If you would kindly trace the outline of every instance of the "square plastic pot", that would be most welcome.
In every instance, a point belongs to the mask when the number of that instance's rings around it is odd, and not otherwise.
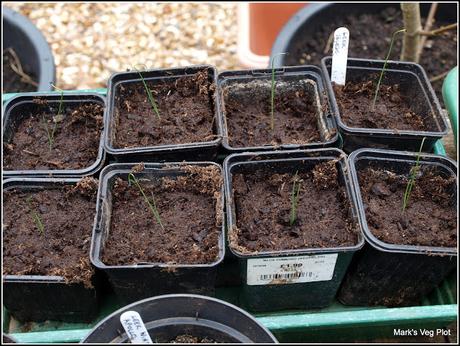
[[[368,306],[376,305],[395,306],[405,306],[418,304],[422,299],[438,286],[455,267],[457,260],[457,248],[421,246],[386,243],[376,238],[369,229],[367,222],[359,184],[357,172],[371,164],[375,167],[392,171],[398,174],[407,174],[411,167],[415,165],[417,153],[371,149],[362,149],[354,152],[349,156],[349,164],[359,207],[360,220],[366,241],[365,247],[353,260],[339,293],[338,297],[342,304]],[[456,176],[457,165],[451,160],[442,156],[423,154],[420,159],[420,166],[428,165],[436,167],[442,177]]]
[[[112,187],[116,177],[122,177],[126,179],[135,163],[116,163],[106,166],[101,173],[97,204],[97,219],[93,231],[90,255],[91,262],[98,268],[106,274],[116,295],[125,303],[129,303],[149,297],[162,294],[187,293],[214,295],[217,269],[225,254],[224,239],[224,223],[222,227],[222,231],[219,237],[219,251],[218,258],[213,263],[205,264],[183,264],[171,265],[163,263],[141,263],[133,265],[108,265],[102,262],[102,252],[108,237],[111,221],[112,195]],[[187,165],[206,166],[213,165],[222,169],[218,164],[210,162],[178,163],[171,162],[166,164],[145,163],[145,169],[136,175],[155,178],[168,177],[173,178],[184,174],[179,167]],[[222,188],[222,209],[223,205],[223,186]]]
[[[3,142],[9,142],[12,136],[25,116],[35,109],[38,105],[32,101],[37,98],[45,99],[50,104],[59,104],[61,97],[60,93],[25,93],[18,94],[5,103],[3,117]],[[5,170],[3,173],[5,178],[22,177],[54,177],[59,178],[88,176],[97,174],[102,168],[105,162],[106,155],[103,144],[104,130],[102,130],[99,142],[98,153],[96,160],[88,167],[80,169],[33,170]],[[91,103],[101,104],[105,109],[105,98],[99,94],[87,92],[73,92],[69,94],[64,93],[63,103],[66,105],[72,104]]]
[[[321,162],[335,160],[339,171],[339,184],[345,187],[346,195],[350,202],[351,213],[358,232],[358,242],[352,246],[320,248],[311,248],[277,251],[265,251],[254,253],[243,253],[232,247],[228,234],[229,251],[239,260],[242,282],[240,301],[248,310],[258,312],[294,309],[307,309],[327,307],[334,298],[349,264],[355,252],[363,246],[364,242],[359,225],[357,213],[357,207],[348,171],[345,153],[338,149],[317,149],[315,150],[301,150],[278,152],[260,152],[236,154],[230,155],[224,163],[226,198],[226,215],[229,235],[237,224],[237,218],[233,196],[232,178],[235,173],[244,173],[249,174],[258,169],[263,169],[279,173],[302,171],[308,170],[315,165]],[[278,274],[282,272],[281,265],[286,264],[294,267],[300,262],[306,268],[305,277],[310,270],[320,277],[325,272],[329,272],[330,278],[317,281],[297,282],[301,280],[283,280],[277,283],[272,281],[261,284],[254,281],[255,276],[267,274],[263,272],[258,273],[257,267],[264,267],[265,263],[276,267],[274,273]]]
[[[94,288],[86,288],[82,283],[66,284],[64,278],[59,276],[25,275],[3,275],[3,303],[5,308],[17,319],[21,321],[31,321],[38,322],[48,320],[54,320],[68,322],[91,322],[97,315],[99,302],[97,290],[99,286],[99,278],[93,274],[93,282]],[[3,191],[15,189],[36,191],[40,189],[55,188],[56,186],[75,185],[80,179],[28,178],[13,178],[3,181]]]
[[[278,67],[275,71],[275,77],[278,82],[281,81],[291,85],[291,83],[293,88],[303,88],[310,94],[317,104],[317,128],[320,133],[321,141],[303,144],[288,143],[275,146],[268,143],[264,145],[248,147],[238,147],[234,146],[229,143],[229,134],[225,109],[225,105],[224,88],[231,87],[235,85],[241,85],[243,89],[241,93],[245,92],[244,87],[250,83],[256,81],[271,83],[272,73],[271,69],[242,70],[234,71],[226,71],[219,74],[217,79],[219,96],[220,100],[219,105],[219,111],[223,120],[223,135],[222,144],[225,150],[231,153],[235,153],[249,151],[271,151],[281,149],[287,150],[300,149],[308,149],[337,146],[338,133],[336,124],[332,114],[327,111],[330,107],[324,84],[321,70],[315,66]],[[252,102],[248,96],[247,102]],[[266,103],[270,103],[269,98]]]
[[[429,131],[421,131],[369,128],[360,128],[347,126],[342,119],[330,78],[330,73],[332,62],[332,57],[324,57],[321,62],[324,78],[332,109],[331,110],[335,117],[339,131],[343,139],[343,150],[348,153],[354,150],[365,147],[370,148],[393,149],[399,150],[418,151],[422,140],[425,136],[423,151],[431,151],[436,141],[446,135],[448,127],[438,99],[423,68],[418,64],[408,62],[388,61],[383,81],[394,84],[399,84],[402,94],[410,96],[412,105],[417,113],[425,117],[426,123],[433,129]],[[348,58],[346,75],[347,81],[366,81],[379,75],[384,65],[384,60],[354,59]]]
[[[109,78],[107,90],[107,105],[105,123],[106,130],[104,140],[105,150],[118,162],[134,162],[138,161],[151,162],[182,160],[195,161],[214,159],[217,155],[218,150],[221,144],[222,136],[222,128],[221,119],[217,112],[219,99],[216,96],[216,91],[213,95],[214,123],[213,135],[215,135],[215,139],[208,141],[178,144],[166,144],[146,147],[118,148],[114,147],[115,131],[116,131],[114,118],[115,110],[115,98],[118,88],[122,85],[127,85],[131,83],[143,83],[137,71],[125,72],[115,73]],[[185,76],[193,75],[203,70],[207,70],[209,82],[216,86],[217,71],[214,66],[206,65],[197,65],[182,68],[158,69],[141,71],[142,76],[146,82],[150,82],[159,83],[167,81],[173,81]]]

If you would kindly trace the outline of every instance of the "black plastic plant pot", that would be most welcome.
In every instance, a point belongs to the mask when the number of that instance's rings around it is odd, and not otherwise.
[[[145,299],[124,307],[108,316],[98,324],[94,328],[81,342],[86,343],[129,343],[128,335],[124,331],[120,318],[123,313],[129,311],[138,312],[143,321],[152,341],[158,343],[167,343],[172,342],[181,343],[180,337],[188,336],[196,340],[195,343],[205,342],[212,343],[277,343],[275,337],[253,317],[243,310],[229,303],[213,298],[198,295],[186,294],[171,294]]]
[[[271,116],[272,69],[228,71],[223,72],[218,75],[219,111],[223,119],[223,136],[222,143],[225,150],[231,153],[250,151],[309,149],[334,146],[338,139],[338,131],[332,115],[328,113],[329,103],[323,81],[321,70],[315,66],[297,66],[295,67],[284,67],[275,69],[274,104],[274,117]],[[284,110],[277,110],[282,106]]]
[[[17,342],[12,336],[7,334],[3,334],[2,337],[2,343],[4,344],[8,344],[17,343]]]
[[[23,70],[31,76],[38,85],[29,90],[15,90],[4,84],[4,88],[3,92],[46,91],[52,91],[51,83],[55,84],[55,69],[54,60],[51,49],[43,35],[32,22],[22,15],[6,7],[2,7],[3,27],[3,49],[12,48],[20,60]]]
[[[36,100],[44,100],[49,106],[53,113],[58,113],[60,104],[61,97],[61,93],[34,93],[32,94],[19,94],[11,99],[4,105],[3,122],[3,144],[4,150],[8,150],[8,146],[14,138],[23,121],[41,111],[45,106]],[[101,129],[100,137],[97,140],[97,155],[94,160],[89,166],[77,169],[73,169],[61,168],[52,162],[56,157],[51,158],[47,169],[11,169],[5,166],[5,156],[4,159],[4,177],[53,177],[60,178],[89,176],[97,174],[103,166],[106,158],[105,151],[103,145],[103,137],[104,129]],[[105,98],[97,93],[91,93],[83,92],[81,93],[64,94],[63,101],[64,114],[66,114],[65,120],[71,110],[82,105],[99,105],[105,108]],[[40,122],[41,128],[32,131],[43,131],[43,136],[47,137],[47,131],[52,132],[52,125],[47,128]],[[22,150],[32,157],[38,156],[30,151]],[[12,157],[10,165],[14,168],[14,163],[15,157]],[[75,157],[79,157],[78,149],[76,150]],[[79,143],[76,143],[76,148],[79,149]],[[55,170],[48,167],[57,167]],[[24,129],[29,132],[29,127]],[[60,166],[66,166],[65,162]],[[86,126],[84,123],[80,126]],[[48,146],[48,142],[44,145]]]
[[[209,65],[198,65],[181,68],[160,69],[124,72],[112,74],[108,82],[106,129],[104,143],[106,151],[118,162],[141,162],[178,161],[185,160],[190,161],[211,160],[216,157],[222,138],[222,122],[217,112],[218,104],[215,89],[217,74],[216,69]],[[185,78],[193,78],[201,73],[206,73],[206,80],[209,84],[206,91],[209,95],[206,106],[213,115],[212,124],[212,132],[193,142],[174,144],[173,137],[178,135],[178,128],[172,132],[167,133],[168,139],[157,145],[144,145],[140,143],[147,138],[153,137],[158,141],[157,135],[151,132],[151,124],[141,125],[142,117],[146,110],[139,110],[140,114],[131,114],[129,110],[144,103],[148,107],[153,107],[146,92],[143,82],[150,88],[159,88],[158,95],[154,89],[152,93],[153,101],[156,106],[161,120],[172,111],[173,105],[164,104],[156,99],[159,95],[165,99],[171,95],[178,94],[177,90],[171,93],[170,86]],[[180,117],[187,116],[187,112],[193,111],[196,105],[190,104],[182,109],[175,108],[176,119],[169,119],[167,124],[162,124],[162,128],[172,128],[183,121]],[[120,94],[131,88],[145,94],[133,103],[126,105],[127,99]],[[137,116],[132,125],[137,127],[126,134],[120,135],[118,128],[120,124]],[[182,91],[182,102],[190,102],[193,89],[197,86]],[[186,123],[190,126],[207,126],[204,119],[200,119],[201,124]],[[128,145],[118,143],[121,139],[126,142],[127,138],[131,141]],[[152,121],[161,121],[154,113]],[[129,91],[128,95],[132,96],[133,92]],[[200,112],[199,116],[206,117]],[[153,108],[148,108],[149,112]]]
[[[291,309],[307,309],[328,307],[334,298],[354,253],[362,247],[364,243],[358,220],[355,198],[348,171],[345,152],[337,149],[306,150],[244,153],[230,155],[224,162],[226,197],[226,213],[228,229],[228,246],[231,253],[239,259],[242,282],[240,301],[249,310],[258,312]],[[343,188],[344,202],[350,206],[347,212],[352,232],[356,232],[354,244],[340,247],[326,247],[318,248],[308,247],[277,251],[249,251],[233,240],[239,233],[239,217],[236,206],[241,204],[235,197],[233,187],[235,174],[252,175],[261,170],[281,174],[290,174],[308,172],[318,164],[333,161],[338,173],[338,184]],[[345,232],[345,229],[337,229],[337,232]],[[321,236],[324,242],[329,241]]]
[[[407,62],[388,61],[383,77],[381,90],[384,84],[397,86],[401,96],[402,102],[412,112],[423,119],[425,130],[391,129],[378,128],[354,127],[348,126],[341,113],[333,86],[330,79],[330,74],[332,61],[332,57],[324,57],[321,63],[327,90],[330,100],[332,111],[335,117],[339,131],[343,139],[343,150],[348,153],[354,150],[365,147],[372,148],[418,151],[423,138],[425,138],[423,151],[430,151],[437,140],[447,134],[447,124],[436,95],[433,90],[426,74],[422,67],[418,64]],[[384,64],[383,60],[353,59],[348,59],[346,77],[348,82],[356,83],[371,82],[376,84]],[[355,116],[357,107],[353,106],[355,108],[346,110],[349,117]],[[368,118],[372,118],[372,112],[370,108]]]
[[[416,162],[417,154],[406,152],[369,149],[362,149],[354,152],[349,157],[350,169],[357,196],[359,207],[360,220],[366,241],[366,245],[353,260],[345,277],[338,295],[339,300],[347,305],[372,306],[376,305],[395,306],[406,306],[418,304],[427,295],[456,267],[457,257],[457,247],[422,246],[391,243],[381,240],[371,231],[366,214],[370,208],[369,204],[364,205],[358,173],[368,168],[376,169],[398,175],[407,175]],[[435,170],[436,174],[444,178],[456,177],[457,166],[453,161],[445,157],[427,154],[423,154],[420,158],[420,169],[430,168]],[[456,204],[457,196],[457,183],[455,178],[452,188],[452,203]],[[417,235],[422,234],[423,230],[419,229]],[[385,191],[381,186],[377,191]],[[372,221],[373,225],[379,221]],[[430,212],[435,214],[436,210]]]
[[[82,322],[88,323],[96,317],[98,310],[98,298],[97,289],[99,280],[97,276],[93,275],[92,280],[93,288],[87,288],[81,283],[66,283],[65,277],[57,276],[29,275],[3,275],[2,282],[4,307],[19,321],[31,321],[38,322],[48,320],[69,322],[73,323]],[[28,178],[14,178],[3,181],[3,191],[14,189],[31,192],[44,189],[50,189],[67,185],[75,185],[80,179]]]
[[[102,271],[106,273],[113,289],[121,301],[129,303],[155,295],[171,293],[186,293],[214,295],[217,269],[224,257],[225,252],[224,239],[224,222],[222,222],[220,233],[217,240],[218,251],[216,259],[212,263],[195,264],[137,262],[137,264],[105,264],[103,258],[112,224],[113,208],[113,189],[117,178],[128,180],[128,175],[136,164],[122,163],[115,163],[107,166],[101,171],[97,210],[97,220],[93,232],[90,257],[93,264]],[[218,164],[210,162],[178,163],[172,163],[164,164],[144,163],[144,170],[134,175],[141,181],[149,180],[156,183],[160,179],[165,178],[176,179],[187,174],[182,168],[187,166],[204,167],[215,166],[221,173],[222,168]],[[223,185],[221,192],[221,204],[216,206],[216,214],[221,207],[223,216]],[[170,207],[179,208],[178,204]],[[161,215],[161,206],[158,211]]]
[[[357,2],[353,3],[343,2],[325,2],[321,3],[310,3],[295,13],[280,31],[271,49],[271,57],[277,56],[274,62],[276,67],[304,64],[319,64],[321,58],[325,55],[324,50],[329,35],[337,28],[343,26],[348,27],[350,21],[359,22],[358,17],[365,15],[377,15],[387,20],[388,26],[402,18],[400,11],[400,3],[394,2]],[[441,27],[443,22],[457,22],[457,8],[454,2],[438,3],[435,19]],[[362,42],[354,52],[351,48],[349,57],[384,59],[387,48],[380,56],[376,56],[374,47],[367,42]],[[420,11],[422,18],[426,18],[430,10],[431,3],[420,3]],[[382,31],[378,37],[384,42],[388,42],[392,32],[402,27],[402,25],[393,30],[389,35]],[[318,51],[312,51],[310,44],[318,41]],[[351,40],[356,39],[352,30],[351,32]],[[393,49],[393,54],[398,55],[397,49]],[[366,50],[362,48],[367,44]],[[282,55],[279,53],[288,53]]]

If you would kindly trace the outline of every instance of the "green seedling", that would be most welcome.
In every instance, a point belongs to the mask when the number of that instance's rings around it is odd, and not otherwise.
[[[30,195],[26,200],[28,205],[34,221],[39,231],[40,235],[43,235],[44,233],[44,226],[40,216],[33,208],[32,203],[32,198]]]
[[[64,109],[64,91],[53,84],[51,82],[51,86],[55,89],[61,92],[60,100],[57,114],[53,117],[53,127],[50,129],[46,120],[44,116],[42,118],[42,122],[48,137],[49,149],[51,151],[54,143],[55,137],[55,132],[57,127],[57,123],[62,121],[64,117],[63,111]]]
[[[157,116],[160,121],[161,119],[157,105],[152,94],[152,92],[149,87],[148,87],[142,74],[135,66],[134,68],[138,73],[142,81],[143,85],[145,89],[150,103],[154,112]]]
[[[276,85],[275,78],[275,71],[274,62],[276,57],[287,54],[288,53],[280,53],[275,55],[274,55],[271,60],[271,121],[270,125],[272,132],[274,129],[274,121],[275,123],[274,116],[274,109],[275,89]]]
[[[378,80],[375,92],[371,110],[375,112],[375,107],[381,83],[386,69],[387,63],[391,54],[396,36],[398,34],[406,31],[406,29],[402,29],[395,31],[392,36],[389,49],[381,72]]]
[[[403,198],[402,212],[404,213],[408,205],[408,204],[412,190],[415,184],[416,179],[420,166],[420,160],[421,152],[426,138],[425,136],[422,140],[417,156],[415,165],[411,168],[409,176],[409,179]]]
[[[291,196],[291,205],[289,222],[291,227],[294,224],[297,218],[297,210],[299,199],[300,194],[301,184],[300,180],[298,176],[298,171],[297,171],[294,176],[292,189]]]
[[[164,227],[161,220],[160,215],[156,206],[155,200],[152,192],[151,196],[151,200],[147,197],[138,180],[134,175],[133,173],[129,173],[128,176],[128,181],[130,184],[134,184],[139,190],[152,213],[154,217],[162,229],[164,230]]]

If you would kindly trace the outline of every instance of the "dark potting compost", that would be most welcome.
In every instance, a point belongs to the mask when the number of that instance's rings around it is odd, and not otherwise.
[[[27,66],[23,66],[16,53],[11,47],[10,47],[3,50],[3,93],[22,92],[26,92],[37,91],[38,84],[36,83],[37,78],[33,73]]]
[[[233,182],[233,187],[237,219],[237,232],[231,234],[230,241],[232,247],[243,253],[254,253],[262,251],[278,251],[292,249],[354,246],[358,241],[358,235],[352,221],[344,187],[340,186],[338,182],[338,172],[334,160],[315,165],[310,171],[299,173],[297,177],[292,174],[274,174],[260,169],[249,175],[239,173],[234,175]],[[298,179],[300,189],[297,207],[297,217],[291,227],[290,221],[292,190],[294,179]]]
[[[249,82],[233,83],[223,88],[224,109],[228,130],[228,136],[229,144],[234,147],[253,147],[267,145],[294,144],[303,144],[321,141],[318,121],[321,108],[317,94],[310,83],[304,80],[293,81],[281,79],[275,83],[273,121],[271,115],[271,89],[272,85],[269,79],[257,79]]]
[[[60,188],[33,190],[29,191],[12,189],[4,192],[3,249],[3,275],[25,275],[60,276],[64,278],[67,283],[82,283],[87,287],[92,287],[92,277],[94,273],[88,256],[92,229],[96,210],[96,197],[98,182],[92,178],[85,178],[75,185],[67,185]]]
[[[171,340],[168,341],[168,343],[195,343],[193,344],[200,343],[216,343],[216,341],[210,338],[206,337],[199,337],[191,335],[185,334],[181,335],[179,335],[175,338]]]
[[[80,169],[90,166],[96,161],[98,156],[101,132],[103,128],[103,117],[104,107],[98,102],[68,102],[64,99],[61,109],[59,99],[49,103],[45,98],[37,97],[34,101],[15,105],[9,117],[15,119],[15,128],[11,130],[11,135],[7,141],[4,137],[4,169],[9,170],[49,170]]]
[[[436,125],[432,123],[431,117],[423,116],[413,109],[414,98],[402,91],[399,84],[384,84],[380,85],[378,96],[374,108],[373,103],[376,88],[375,85],[379,77],[376,73],[374,77],[367,81],[349,81],[343,86],[333,84],[333,88],[343,123],[349,127],[405,130],[422,131],[437,131]]]
[[[107,241],[103,249],[102,262],[108,265],[123,265],[141,263],[199,264],[215,262],[219,254],[219,236],[221,232],[222,217],[221,194],[222,179],[219,170],[214,166],[200,167],[188,166],[184,168],[187,175],[179,176],[175,179],[164,177],[153,180],[144,178],[139,174],[138,182],[145,194],[154,202],[161,220],[161,225],[154,216],[139,188],[120,178],[115,181],[112,190],[112,199],[111,226]]]
[[[367,223],[371,232],[381,241],[392,244],[397,244],[453,248],[457,246],[457,227],[456,204],[453,196],[455,189],[455,177],[444,178],[438,174],[431,167],[425,167],[417,177],[406,209],[402,211],[403,198],[408,182],[408,177],[390,171],[368,167],[358,172],[359,180],[365,211]]]
[[[151,91],[158,113],[154,109],[142,81],[118,83],[115,90],[114,121],[114,148],[126,148],[143,147],[170,144],[181,144],[214,140],[216,136],[213,130],[215,124],[213,95],[216,86],[208,79],[208,70],[204,69],[196,73],[173,79],[165,78],[158,81],[146,79],[145,83]]]

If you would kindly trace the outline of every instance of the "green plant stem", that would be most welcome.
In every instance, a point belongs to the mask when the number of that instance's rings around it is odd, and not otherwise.
[[[149,87],[147,85],[140,71],[136,68],[134,68],[138,73],[142,81],[143,85],[145,89],[150,103],[154,112],[157,116],[160,121],[161,119],[158,108],[155,101],[151,91]]]
[[[291,227],[294,224],[297,218],[297,210],[300,193],[301,185],[300,181],[298,181],[298,170],[294,176],[293,183],[293,185],[291,195],[291,206],[289,222]]]
[[[288,53],[279,53],[272,57],[271,64],[271,121],[270,126],[272,131],[274,131],[274,108],[275,90],[275,85],[276,87],[275,78],[275,71],[274,62],[276,57],[287,54]]]
[[[129,173],[128,176],[128,182],[132,183],[138,188],[142,195],[145,201],[148,205],[152,213],[156,220],[164,231],[164,227],[161,220],[160,215],[156,206],[155,200],[152,192],[152,201],[149,200],[142,188],[139,182],[133,173]]]
[[[32,204],[32,198],[30,195],[26,200],[28,205],[34,221],[39,231],[40,235],[43,235],[44,233],[44,226],[39,214],[33,209]]]
[[[404,29],[400,29],[393,33],[392,38],[390,44],[389,50],[385,59],[385,61],[381,72],[379,78],[376,88],[371,110],[374,111],[380,87],[383,77],[387,64],[388,61],[391,54],[394,42],[397,34],[400,33],[407,31]]]
[[[420,158],[423,147],[426,138],[425,136],[422,140],[417,156],[415,166],[411,168],[409,176],[409,179],[403,198],[402,212],[404,213],[408,205],[408,204],[413,187],[415,184],[416,177],[420,166]]]

